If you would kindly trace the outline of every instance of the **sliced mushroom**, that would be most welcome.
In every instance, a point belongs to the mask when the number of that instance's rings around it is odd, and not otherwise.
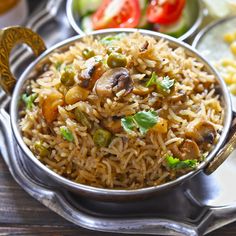
[[[201,155],[199,148],[196,142],[192,140],[188,139],[186,139],[178,146],[176,143],[169,145],[169,147],[172,152],[174,156],[182,160],[193,159],[200,159]]]
[[[150,43],[146,40],[144,44],[143,44],[139,50],[140,53],[141,51],[141,53],[146,51],[148,48],[149,44]]]
[[[205,148],[210,144],[210,145],[213,144],[216,136],[216,131],[213,125],[209,122],[204,120],[200,120],[200,121],[190,123],[187,127],[187,130],[185,134],[186,137],[194,139],[197,143],[202,145],[204,149]]]
[[[178,145],[175,143],[172,144],[171,145],[170,143],[169,148],[175,157],[180,158],[182,157],[182,154],[180,150],[179,149]]]
[[[182,159],[184,160],[189,159],[199,159],[201,156],[199,148],[195,141],[188,139],[186,139],[181,147],[180,152],[181,150],[182,155]]]
[[[125,90],[124,95],[123,93],[124,96],[130,93],[133,89],[133,83],[128,70],[126,68],[121,67],[117,68],[111,69],[105,72],[97,81],[95,85],[95,90],[98,96],[101,97],[111,97],[118,92],[122,90]]]
[[[122,131],[121,120],[121,118],[119,117],[115,118],[117,117],[111,117],[109,118],[105,121],[102,122],[102,127],[103,125],[106,129],[115,134],[116,133],[118,133]]]
[[[85,62],[85,64],[86,68],[81,72],[80,79],[81,83],[80,84],[81,87],[91,89],[94,85],[97,79],[102,75],[103,71],[102,67],[102,63],[100,59],[101,58],[93,57],[89,59]]]
[[[218,95],[222,95],[222,88],[219,84],[214,87],[215,89],[215,94]]]

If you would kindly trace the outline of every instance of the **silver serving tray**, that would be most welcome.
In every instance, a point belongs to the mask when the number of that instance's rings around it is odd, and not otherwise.
[[[236,152],[215,172],[210,176],[200,173],[189,181],[177,187],[170,192],[166,192],[153,198],[130,202],[119,203],[90,200],[61,189],[51,180],[40,175],[28,159],[23,154],[17,145],[11,130],[10,118],[8,113],[9,99],[0,91],[0,152],[6,163],[13,177],[24,190],[44,205],[64,218],[82,227],[94,230],[108,232],[142,234],[181,235],[203,235],[236,220],[236,192],[234,180],[236,179]],[[73,35],[74,33],[67,22],[65,14],[65,0],[56,1],[48,1],[40,6],[43,10],[38,12],[33,16],[28,24],[33,30],[41,34],[48,46]],[[25,47],[21,47],[14,51],[12,59],[14,73],[18,77],[32,59],[31,54]]]

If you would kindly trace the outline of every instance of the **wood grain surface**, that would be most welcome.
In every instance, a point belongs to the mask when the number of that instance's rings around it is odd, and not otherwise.
[[[6,166],[1,156],[0,157],[0,236],[12,235],[33,236],[78,236],[89,236],[93,235],[102,236],[120,235],[118,234],[114,234],[98,232],[93,231],[81,228],[65,220],[45,207],[26,193],[13,179]],[[224,227],[207,235],[211,236],[236,236],[236,223],[232,224]]]

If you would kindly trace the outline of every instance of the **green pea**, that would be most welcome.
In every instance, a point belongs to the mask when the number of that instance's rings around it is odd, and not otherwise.
[[[94,56],[95,56],[95,52],[93,50],[86,48],[82,51],[82,55],[84,59],[88,59]]]
[[[93,140],[95,144],[96,145],[100,147],[106,147],[110,144],[112,136],[112,134],[108,131],[104,129],[100,128],[96,130],[93,136]]]
[[[36,153],[41,157],[48,157],[50,155],[50,151],[45,147],[44,147],[40,141],[39,141],[35,143],[34,146]]]
[[[76,120],[79,122],[83,125],[89,128],[91,128],[91,124],[86,114],[77,107],[74,112]]]
[[[66,86],[70,86],[74,85],[75,82],[74,78],[75,74],[73,71],[69,70],[65,71],[64,71],[61,76],[61,83]]]
[[[125,55],[123,55],[119,53],[111,53],[108,58],[107,60],[107,64],[110,68],[121,67],[125,67],[127,63],[127,59],[126,59]]]
[[[110,47],[108,47],[107,50],[108,55],[110,55],[110,54],[115,52],[118,53],[122,53],[122,49],[120,47],[112,46]]]

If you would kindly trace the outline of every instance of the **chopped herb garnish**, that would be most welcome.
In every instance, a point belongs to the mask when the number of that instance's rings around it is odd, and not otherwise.
[[[121,124],[125,131],[129,133],[132,133],[136,127],[138,129],[142,135],[144,134],[157,123],[158,119],[157,113],[154,111],[141,111],[135,114],[136,115],[126,117],[121,119]]]
[[[73,135],[69,129],[65,126],[61,126],[60,129],[61,134],[65,140],[70,141],[68,142],[72,142],[74,139]]]
[[[183,161],[178,158],[174,158],[173,156],[169,155],[166,156],[166,161],[169,167],[173,169],[178,169],[193,168],[197,168],[195,167],[199,164],[197,160],[195,159],[191,159],[183,160]]]
[[[173,78],[172,80],[167,76],[165,76],[162,81],[157,80],[157,86],[162,90],[168,93],[169,93],[171,88],[174,86],[175,81]]]
[[[151,77],[147,83],[146,86],[147,87],[154,85],[156,85],[157,81],[157,76],[155,72],[153,72]]]
[[[26,93],[22,95],[22,99],[24,102],[26,106],[26,109],[31,110],[33,108],[35,99],[37,98],[37,94],[35,93],[28,96],[27,95]]]
[[[134,120],[133,121],[133,116],[129,116],[121,119],[121,124],[125,131],[129,133],[131,133],[136,126]]]
[[[147,87],[154,85],[158,86],[157,87],[157,90],[160,90],[166,93],[170,93],[171,89],[174,85],[175,81],[174,79],[170,79],[169,76],[165,76],[162,80],[158,80],[157,76],[155,72],[153,72],[151,77],[147,83],[146,86]]]
[[[113,35],[109,35],[105,37],[102,38],[100,42],[104,45],[109,45],[113,43],[115,41],[117,41],[124,37],[126,34],[124,33],[119,33],[121,34]]]
[[[54,63],[56,64],[54,65],[57,71],[60,71],[62,63],[60,62],[56,62],[58,63]]]

